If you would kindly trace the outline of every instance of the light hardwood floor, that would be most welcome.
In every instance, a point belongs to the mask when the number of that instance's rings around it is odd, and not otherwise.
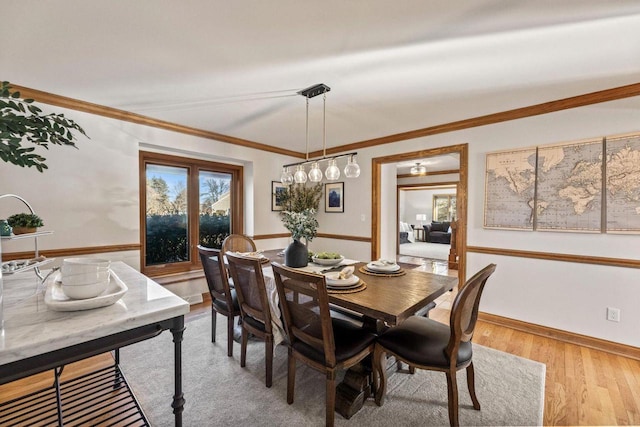
[[[544,425],[640,425],[640,361],[611,354],[479,321],[474,338],[475,343],[544,363],[546,368]],[[52,374],[44,373],[0,387],[0,403],[21,395],[51,385]],[[110,355],[101,355],[66,367],[62,378],[69,378],[112,363]],[[455,291],[445,295],[438,300],[438,305],[430,313],[431,318],[448,324],[450,304],[455,295]],[[439,274],[456,275],[454,271],[448,272],[446,264],[426,261],[419,268]],[[209,314],[208,302],[191,306],[191,311],[187,316],[186,322]],[[217,345],[226,345],[222,339]],[[400,259],[405,262],[412,260]]]

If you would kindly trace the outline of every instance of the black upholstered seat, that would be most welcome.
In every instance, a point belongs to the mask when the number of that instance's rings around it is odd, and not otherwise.
[[[378,342],[391,352],[400,353],[417,364],[449,367],[449,358],[445,353],[451,337],[449,326],[425,317],[413,316],[397,326],[390,329],[379,337]],[[458,366],[468,362],[472,356],[472,347],[470,341],[461,343],[456,357]]]
[[[353,323],[342,319],[331,318],[334,338],[336,363],[339,363],[356,355],[370,345],[372,340],[375,339],[375,335],[365,331]],[[307,357],[325,365],[325,356],[324,351],[321,351],[301,341],[296,341],[293,345],[294,349]]]
[[[475,377],[472,359],[472,348],[471,341],[476,323],[480,298],[487,280],[495,270],[495,264],[490,264],[471,278],[467,282],[458,292],[452,304],[449,326],[427,318],[414,316],[397,326],[389,329],[379,336],[376,344],[373,358],[374,372],[374,383],[377,387],[375,400],[378,405],[382,405],[386,390],[386,364],[384,360],[386,355],[393,355],[397,360],[407,363],[413,369],[437,370],[445,372],[447,380],[450,425],[454,426],[458,425],[458,394],[456,374],[458,370],[466,368],[468,386],[474,408],[479,411],[480,405],[475,392]]]

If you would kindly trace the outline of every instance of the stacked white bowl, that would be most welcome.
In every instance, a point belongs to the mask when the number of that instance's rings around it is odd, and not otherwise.
[[[68,258],[63,260],[61,271],[61,275],[62,289],[66,296],[73,299],[84,299],[97,297],[106,290],[109,282],[110,272],[110,261],[96,258]]]

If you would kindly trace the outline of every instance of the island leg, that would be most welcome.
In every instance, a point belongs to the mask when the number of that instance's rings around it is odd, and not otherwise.
[[[173,336],[175,359],[174,369],[175,379],[175,393],[174,393],[172,406],[175,419],[175,427],[182,427],[182,414],[184,407],[185,400],[183,396],[182,385],[182,356],[181,349],[184,329],[184,316],[180,316],[173,319],[173,325],[170,329]]]

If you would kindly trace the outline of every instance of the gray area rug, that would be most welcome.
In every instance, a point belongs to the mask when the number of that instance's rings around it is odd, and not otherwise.
[[[218,316],[217,343],[210,343],[210,316],[187,322],[183,345],[183,388],[186,401],[183,416],[184,426],[252,425],[257,426],[322,426],[325,422],[325,406],[324,376],[299,363],[296,377],[295,400],[291,406],[286,403],[287,363],[287,350],[283,344],[275,348],[273,386],[268,390],[264,385],[264,343],[257,341],[249,341],[246,369],[239,366],[240,347],[235,342],[233,359],[226,356],[226,319]],[[473,409],[467,388],[464,370],[459,372],[458,381],[460,393],[460,424],[468,425],[542,425],[543,416],[545,365],[485,347],[474,345],[474,362],[476,373],[476,390],[481,406],[480,412]],[[446,382],[444,373],[417,370],[415,375],[399,372],[389,375],[388,392],[384,405],[380,408],[369,398],[364,407],[348,421],[336,412],[336,425],[363,426],[390,426],[449,425],[448,416]],[[121,349],[121,367],[152,426],[173,426],[174,420],[171,406],[173,391],[173,351],[172,334],[165,332],[158,337]]]
[[[437,243],[421,242],[415,242],[413,243],[407,243],[399,245],[399,254],[402,255],[433,259],[444,260],[448,260],[448,257],[450,249],[450,245]]]

